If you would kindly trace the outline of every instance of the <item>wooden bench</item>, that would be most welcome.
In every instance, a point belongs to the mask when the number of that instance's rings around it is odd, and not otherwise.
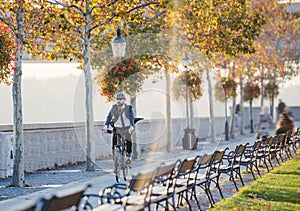
[[[258,154],[258,150],[260,149],[262,142],[259,140],[258,140],[251,146],[247,146],[245,150],[244,155],[241,161],[240,160],[240,165],[246,167],[246,171],[247,170],[249,169],[251,173],[254,180],[256,179],[255,176],[253,169],[254,166],[259,176],[261,176],[258,166],[256,155]]]
[[[147,207],[148,207],[150,211],[150,195],[153,182],[154,178],[155,170],[154,170],[143,173],[140,173],[134,176],[130,179],[128,183],[117,183],[111,186],[106,187],[99,195],[100,201],[100,206],[92,209],[96,211],[126,210],[124,209],[131,211],[142,210]]]
[[[233,182],[236,189],[238,192],[237,182],[236,184],[235,178],[238,177],[239,177],[242,184],[244,187],[244,183],[241,174],[241,167],[240,163],[243,157],[246,147],[248,144],[248,143],[244,145],[242,144],[236,146],[235,150],[228,153],[223,156],[223,162],[218,171],[219,171],[220,174],[226,174],[229,176],[229,180],[230,180]]]
[[[38,207],[42,202],[45,199],[42,197],[39,198],[35,200],[32,200],[20,203],[5,210],[8,211],[36,211]]]
[[[91,185],[83,185],[72,188],[69,188],[58,192],[52,195],[49,199],[45,199],[43,200],[43,204],[41,208],[41,211],[54,211],[61,210],[69,208],[71,208],[74,210],[78,210],[85,191]]]
[[[186,199],[185,200],[188,205],[190,210],[192,210],[191,203],[190,205],[190,200],[194,198],[194,199],[197,203],[198,209],[200,209],[200,205],[196,194],[196,181],[197,177],[200,158],[201,157],[197,156],[195,158],[183,160],[180,166],[177,181],[176,180],[175,192],[178,196],[178,203],[176,204],[181,205],[182,203],[182,199]]]
[[[178,172],[181,162],[180,160],[176,160],[178,161],[172,163],[166,164],[163,163],[159,166],[156,169],[154,177],[153,186],[151,192],[150,199],[150,203],[156,205],[156,210],[160,206],[161,206],[165,209],[169,210],[169,205],[171,205],[175,211],[176,208],[174,195],[175,193],[175,187],[178,174]],[[173,202],[169,202],[169,199],[173,200],[171,201]]]

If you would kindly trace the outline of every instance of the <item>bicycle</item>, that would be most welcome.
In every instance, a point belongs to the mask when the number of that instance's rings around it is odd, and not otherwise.
[[[127,152],[126,148],[127,144],[126,143],[127,141],[122,134],[119,133],[114,127],[113,123],[109,124],[112,126],[113,130],[108,130],[107,132],[110,134],[116,134],[117,136],[117,143],[114,147],[113,149],[114,171],[117,183],[118,182],[120,181],[121,170],[122,171],[124,180],[127,181],[127,177],[129,169],[131,169],[131,167],[129,163],[127,161]],[[134,120],[134,124],[135,123],[143,119],[144,118],[135,118]]]
[[[126,143],[126,139],[118,132],[114,129],[115,130],[110,130],[106,131],[110,134],[112,134],[112,133],[117,135],[117,143],[114,147],[113,149],[114,171],[117,183],[118,182],[120,181],[121,170],[122,171],[124,180],[127,181],[128,169],[131,168],[129,164],[127,162]]]

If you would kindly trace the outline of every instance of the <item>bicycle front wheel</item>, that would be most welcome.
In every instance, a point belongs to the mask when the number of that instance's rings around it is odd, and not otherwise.
[[[123,168],[122,169],[123,173],[123,177],[126,182],[127,180],[128,170],[128,166],[127,161],[125,155],[123,158]]]
[[[118,182],[119,182],[121,167],[121,161],[120,150],[116,147],[115,146],[114,153],[114,171],[117,183]]]

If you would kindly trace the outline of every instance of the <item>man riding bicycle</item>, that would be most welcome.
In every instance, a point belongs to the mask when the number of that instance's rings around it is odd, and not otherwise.
[[[125,103],[126,97],[125,99],[125,94],[121,92],[118,92],[115,97],[117,101],[117,103],[113,105],[108,114],[106,120],[103,130],[106,134],[111,121],[112,121],[114,125],[114,127],[120,135],[121,134],[126,140],[127,163],[131,163],[132,155],[132,144],[131,135],[134,131],[135,130],[134,123],[134,116],[132,106]],[[117,139],[115,135],[114,133],[113,137],[112,150],[117,143]],[[114,150],[113,149],[113,154],[114,154]]]

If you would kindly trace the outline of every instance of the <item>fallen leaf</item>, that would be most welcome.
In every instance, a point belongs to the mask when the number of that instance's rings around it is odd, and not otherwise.
[[[256,199],[256,195],[250,193],[249,195],[248,193],[248,197],[254,199]]]
[[[266,210],[269,211],[271,210],[271,204],[269,202],[266,206]]]
[[[233,211],[242,211],[244,210],[236,207],[235,208],[234,206]]]

